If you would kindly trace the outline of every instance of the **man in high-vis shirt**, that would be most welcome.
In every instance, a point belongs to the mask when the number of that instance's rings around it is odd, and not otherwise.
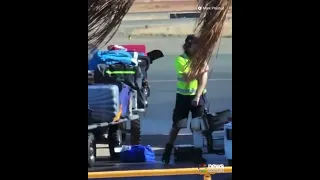
[[[173,114],[173,124],[170,133],[170,137],[169,141],[166,145],[166,147],[162,157],[162,161],[166,164],[170,163],[171,150],[172,152],[174,142],[178,134],[179,130],[183,128],[187,128],[188,116],[190,111],[192,114],[192,119],[198,118],[203,116],[204,112],[206,96],[205,98],[206,89],[205,88],[207,83],[209,66],[207,64],[200,73],[198,73],[197,77],[189,77],[188,73],[190,70],[190,60],[191,62],[198,46],[197,41],[198,38],[194,35],[188,35],[183,46],[184,53],[175,59],[175,66],[177,77],[177,89],[175,106]]]

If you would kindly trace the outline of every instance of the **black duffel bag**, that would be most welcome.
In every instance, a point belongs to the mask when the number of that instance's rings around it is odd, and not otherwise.
[[[131,66],[123,64],[105,65],[107,64],[99,64],[97,69],[94,72],[94,82],[96,83],[111,84],[109,83],[121,82],[125,83],[133,89],[137,90],[141,89],[142,82],[141,77],[141,70],[139,66]]]
[[[139,66],[131,66],[123,64],[117,64],[111,65],[99,64],[97,69],[95,70],[94,75],[94,82],[97,83],[109,84],[112,83],[122,82],[127,85],[133,89],[137,91],[137,101],[138,107],[139,109],[143,109],[147,108],[147,96],[144,92],[143,85],[143,75],[141,71],[141,67]]]
[[[222,130],[224,129],[224,125],[229,122],[227,116],[230,112],[229,110],[224,110],[226,111],[217,112],[214,114],[212,114],[205,112],[204,118],[207,122],[208,123],[209,129],[211,132],[216,131]]]
[[[189,161],[194,162],[200,164],[206,163],[206,159],[203,158],[203,153],[201,148],[196,148],[192,145],[176,145],[174,148],[174,158],[175,162],[185,162]]]
[[[203,135],[206,137],[207,141],[207,149],[208,153],[213,153],[221,155],[224,154],[224,150],[213,150],[213,141],[212,132],[215,131],[219,131],[224,129],[224,125],[229,122],[227,117],[230,112],[229,110],[225,110],[227,111],[216,112],[218,113],[211,114],[206,111],[205,110],[204,117],[203,117],[206,122],[208,126],[208,130],[204,131],[203,130]]]

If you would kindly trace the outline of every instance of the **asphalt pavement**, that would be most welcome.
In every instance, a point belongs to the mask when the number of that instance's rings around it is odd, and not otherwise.
[[[146,26],[150,27],[155,26],[166,26],[170,27],[170,25],[178,25],[176,24],[183,25],[187,25],[191,27],[195,27],[196,23],[196,19],[194,18],[189,18],[187,19],[170,19],[152,20],[144,20],[146,19],[141,20],[123,21],[120,26],[118,30],[117,34],[129,35],[134,29],[139,28],[145,28]]]

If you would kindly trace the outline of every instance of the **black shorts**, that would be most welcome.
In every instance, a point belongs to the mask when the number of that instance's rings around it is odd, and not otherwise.
[[[177,93],[176,96],[176,100],[175,107],[173,113],[173,127],[186,128],[187,128],[187,121],[190,111],[192,114],[192,119],[195,118],[203,116],[206,102],[206,94],[203,94],[200,98],[199,105],[196,107],[191,104],[192,101],[195,96],[193,94],[192,96],[188,95],[182,95]]]

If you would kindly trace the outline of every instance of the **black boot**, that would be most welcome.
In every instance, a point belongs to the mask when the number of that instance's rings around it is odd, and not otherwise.
[[[169,164],[170,160],[171,152],[173,148],[173,145],[171,144],[166,144],[165,150],[162,156],[162,162],[165,164]]]
[[[215,152],[213,150],[213,142],[212,135],[212,131],[208,130],[207,130],[203,132],[203,134],[207,141],[207,153],[211,154],[211,153]]]

